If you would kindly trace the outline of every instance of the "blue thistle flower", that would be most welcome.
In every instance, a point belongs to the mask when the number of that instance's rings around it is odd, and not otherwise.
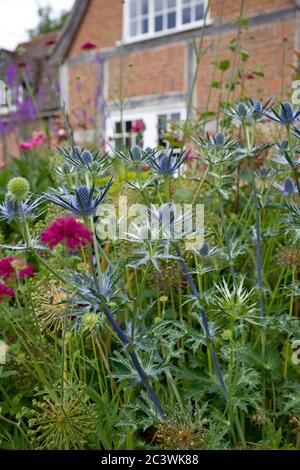
[[[108,169],[110,163],[108,160],[108,153],[102,155],[98,152],[91,152],[85,148],[81,150],[78,146],[73,146],[69,152],[64,148],[58,149],[68,163],[77,169],[77,171],[93,171],[98,173]]]
[[[262,112],[263,115],[274,122],[278,123],[287,127],[291,127],[294,124],[299,121],[300,112],[300,108],[294,110],[292,106],[289,102],[284,102],[280,104],[280,110],[278,114],[272,106],[271,111],[272,112],[268,112],[264,110]]]
[[[140,146],[136,145],[130,149],[124,152],[117,149],[113,149],[114,153],[121,159],[126,162],[135,164],[142,163],[146,161],[151,157],[155,155],[156,151],[157,150],[147,147],[144,151]]]
[[[156,172],[160,175],[166,176],[167,175],[171,176],[178,170],[185,161],[187,159],[188,153],[187,151],[183,151],[178,155],[174,154],[173,148],[168,150],[163,150],[156,154],[151,156],[147,161],[148,165]]]
[[[44,193],[44,199],[57,205],[79,217],[83,217],[93,215],[95,215],[97,209],[104,199],[113,182],[114,178],[112,177],[108,184],[104,188],[101,194],[95,195],[96,191],[94,185],[90,188],[84,185],[75,188],[73,194],[67,191],[50,194]]]
[[[36,212],[36,210],[43,201],[42,197],[32,200],[28,199],[24,201],[14,201],[11,197],[7,195],[3,204],[0,204],[0,221],[17,222],[22,222],[24,218],[30,218],[34,219],[39,217],[43,211]]]
[[[227,110],[227,115],[234,121],[241,123],[249,123],[260,120],[263,116],[266,110],[270,104],[270,99],[264,104],[257,100],[252,100],[252,99],[247,102],[240,102],[236,103],[233,107]]]
[[[288,177],[289,178],[286,178],[283,185],[277,184],[279,183],[274,183],[273,187],[274,186],[277,189],[283,194],[281,195],[287,196],[291,195],[295,193],[298,193],[298,190],[294,183],[292,179]]]

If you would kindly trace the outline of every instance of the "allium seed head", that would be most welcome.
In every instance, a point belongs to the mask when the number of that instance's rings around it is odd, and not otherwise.
[[[7,189],[10,196],[13,201],[21,201],[26,199],[28,195],[30,188],[29,182],[25,178],[21,177],[15,177],[11,179],[10,179],[7,186]]]

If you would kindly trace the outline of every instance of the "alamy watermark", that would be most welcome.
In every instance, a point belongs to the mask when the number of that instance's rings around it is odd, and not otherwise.
[[[293,352],[292,356],[292,360],[293,364],[298,365],[300,364],[300,340],[294,340],[292,343],[292,348],[294,352]]]
[[[4,365],[6,362],[7,353],[8,347],[6,343],[2,341],[0,341],[0,365]]]
[[[299,105],[300,103],[300,80],[296,80],[292,82],[292,91],[291,100],[294,105]]]
[[[156,204],[152,204],[148,207],[142,204],[136,204],[128,205],[128,200],[126,196],[120,196],[118,207],[112,204],[104,204],[100,206],[98,213],[98,222],[96,227],[98,236],[103,240],[129,240],[133,242],[153,241],[157,240],[176,241],[182,240],[185,244],[185,249],[190,250],[200,249],[204,241],[204,204],[178,204],[168,203],[160,205]]]

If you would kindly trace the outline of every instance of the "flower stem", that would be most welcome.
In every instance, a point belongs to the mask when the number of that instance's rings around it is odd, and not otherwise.
[[[125,346],[129,346],[128,348],[128,352],[135,367],[147,391],[159,414],[162,419],[165,419],[166,416],[158,398],[154,390],[150,384],[148,377],[142,366],[140,361],[135,351],[132,350],[132,346],[126,334],[124,333],[115,319],[109,307],[106,304],[103,309],[103,310],[109,322],[116,333]]]
[[[222,389],[225,398],[227,399],[227,389],[225,384],[220,366],[217,358],[209,325],[208,320],[206,314],[204,310],[201,306],[199,300],[199,293],[195,285],[191,275],[183,257],[180,247],[176,244],[175,249],[178,257],[179,257],[181,265],[191,289],[199,304],[203,327],[209,346],[211,350],[211,357],[214,365],[215,371]]]

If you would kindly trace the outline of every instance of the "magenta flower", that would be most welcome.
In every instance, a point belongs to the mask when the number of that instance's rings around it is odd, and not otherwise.
[[[33,145],[31,141],[20,141],[19,146],[21,150],[28,151],[32,149],[33,147]]]
[[[7,280],[13,277],[18,277],[16,278],[22,279],[26,277],[33,277],[34,275],[32,265],[28,264],[25,259],[14,257],[10,257],[6,258],[0,259],[0,276],[3,280]]]
[[[90,41],[88,41],[84,43],[81,48],[83,50],[92,50],[96,49],[97,45]]]
[[[190,148],[187,153],[187,157],[186,157],[188,161],[192,161],[194,158],[194,153],[192,148]]]
[[[132,132],[136,133],[140,133],[145,131],[146,127],[144,121],[142,120],[137,120],[132,127]]]
[[[70,216],[66,216],[56,220],[54,223],[41,234],[41,241],[46,245],[51,248],[55,247],[61,243],[65,243],[72,252],[76,251],[79,246],[86,246],[92,242],[92,233],[81,223],[77,221],[74,217]]]
[[[44,131],[34,131],[32,135],[32,139],[30,141],[33,147],[36,147],[47,141],[47,137]]]
[[[5,297],[15,297],[15,293],[13,289],[9,288],[3,284],[1,282],[0,285],[0,302],[2,302],[3,301]]]
[[[45,44],[45,45],[50,46],[54,45],[55,43],[56,45],[56,40],[52,39],[50,39],[46,41]]]

